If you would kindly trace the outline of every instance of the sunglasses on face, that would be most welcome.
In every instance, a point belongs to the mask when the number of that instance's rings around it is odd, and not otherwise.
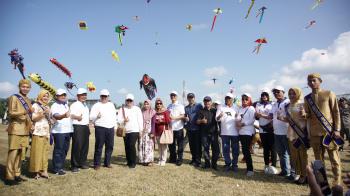
[[[277,94],[281,92],[280,90],[275,90],[274,89],[273,94]]]
[[[163,103],[160,102],[156,103],[156,105],[163,105],[161,104]]]
[[[149,105],[146,101],[144,104],[145,105]]]
[[[134,100],[129,99],[125,100],[128,102],[132,102]]]
[[[175,94],[171,94],[170,97],[175,97],[176,95]]]
[[[99,96],[102,98],[107,98],[109,96],[103,95]]]
[[[250,99],[246,98],[242,98],[243,101],[248,101]]]

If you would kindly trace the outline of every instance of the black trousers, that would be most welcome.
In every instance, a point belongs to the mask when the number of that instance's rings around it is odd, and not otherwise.
[[[202,153],[201,150],[201,134],[199,130],[188,130],[188,133],[187,133],[189,141],[190,150],[192,157],[192,162],[200,164],[201,160]]]
[[[248,135],[241,135],[239,136],[242,147],[242,151],[245,159],[246,161],[247,171],[253,171],[253,166],[252,159],[250,151],[250,147],[252,139],[252,136]]]
[[[86,164],[88,154],[89,144],[89,137],[90,133],[89,126],[87,125],[73,125],[74,131],[72,137],[72,143],[71,160],[71,164],[72,168],[82,167],[83,166],[87,166],[87,162]]]
[[[108,166],[110,165],[111,157],[113,151],[114,143],[114,128],[107,128],[103,127],[95,126],[95,145],[94,162],[94,166],[100,166],[101,164],[101,160],[103,145],[105,145],[105,153],[104,166]]]
[[[274,134],[272,133],[260,133],[261,141],[262,141],[263,149],[264,161],[265,165],[270,165],[270,159],[272,163],[272,166],[276,167],[277,158],[277,154],[274,147]]]
[[[170,157],[170,162],[175,162],[177,161],[182,162],[183,158],[183,152],[184,144],[183,146],[184,140],[184,136],[183,129],[179,129],[181,130],[173,130],[173,143],[169,145]],[[177,153],[176,150],[176,145],[178,148]]]
[[[53,157],[52,159],[53,167],[53,171],[56,172],[63,170],[67,154],[69,149],[71,136],[73,134],[69,133],[55,133],[54,135],[53,133],[54,143]]]
[[[136,165],[136,143],[139,137],[139,133],[137,132],[130,132],[132,133],[127,133],[124,138],[125,153],[126,155],[127,161],[127,165],[132,167]]]
[[[209,134],[205,133],[202,133],[201,138],[202,147],[204,160],[205,160],[205,165],[210,165],[210,146],[212,150],[212,154],[211,163],[214,166],[218,165],[217,164],[217,159],[218,161],[220,151],[218,139],[218,133]]]

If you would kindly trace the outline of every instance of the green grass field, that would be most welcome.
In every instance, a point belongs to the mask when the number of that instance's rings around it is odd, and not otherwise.
[[[147,167],[139,165],[133,170],[129,169],[126,165],[123,142],[121,138],[116,138],[115,143],[112,161],[113,169],[103,168],[97,171],[92,169],[80,171],[79,173],[72,173],[69,170],[65,176],[57,176],[50,173],[50,179],[40,179],[35,181],[27,171],[28,161],[23,164],[24,176],[29,180],[20,185],[11,187],[3,185],[5,167],[7,156],[7,134],[5,131],[6,126],[0,125],[0,173],[1,177],[0,186],[0,195],[101,195],[211,195],[308,195],[309,191],[307,186],[296,185],[278,176],[265,175],[263,172],[263,166],[262,149],[256,150],[257,154],[253,155],[255,174],[253,177],[245,177],[245,164],[239,163],[240,171],[236,174],[224,172],[220,166],[219,171],[199,169],[193,167],[188,164],[190,156],[189,149],[185,149],[185,163],[179,167],[173,164],[168,164],[164,167],[155,166]],[[350,152],[348,146],[345,151],[341,153],[343,174],[350,169]],[[90,137],[90,146],[88,159],[91,165],[94,149],[94,130]],[[326,162],[328,177],[331,177],[330,165],[328,159]],[[66,169],[68,170],[70,165],[70,152],[66,162]],[[309,161],[313,160],[313,153],[309,149]],[[218,165],[223,166],[224,164],[221,158]],[[155,158],[159,154],[155,151]],[[51,159],[48,166],[51,167]]]

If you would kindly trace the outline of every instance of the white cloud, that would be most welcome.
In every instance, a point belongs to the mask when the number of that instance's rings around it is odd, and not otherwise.
[[[128,93],[128,90],[126,88],[122,88],[118,90],[117,93],[120,94],[124,95]]]
[[[289,89],[290,87],[297,86],[303,88],[307,86],[306,78],[309,73],[313,73],[315,72],[320,73],[323,80],[323,88],[332,90],[337,94],[350,93],[350,32],[346,32],[339,35],[337,39],[326,49],[319,49],[313,48],[304,52],[299,60],[294,61],[288,65],[282,67],[280,71],[272,74],[272,79],[260,85],[255,85],[247,84],[242,86],[241,89],[255,91],[255,96],[259,96],[257,94],[262,88],[266,87],[270,89],[277,85],[282,85],[285,89]],[[255,86],[255,88],[250,88]]]
[[[207,68],[204,70],[204,74],[208,77],[218,77],[226,75],[228,73],[225,67],[221,66],[218,66],[214,67]]]
[[[15,85],[9,82],[5,81],[6,82],[0,82],[0,96],[3,97],[7,97],[12,94],[16,92],[17,88]]]

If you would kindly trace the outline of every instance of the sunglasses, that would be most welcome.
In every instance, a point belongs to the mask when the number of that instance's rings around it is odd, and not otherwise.
[[[99,97],[105,98],[109,96],[106,95],[102,95]]]
[[[129,99],[125,100],[128,102],[132,102],[134,100]]]
[[[163,103],[160,102],[156,103],[156,105],[163,105],[161,104]]]
[[[173,94],[170,94],[171,97],[175,97],[177,95]]]
[[[277,94],[281,92],[280,90],[275,90],[274,89],[273,94]]]
[[[246,101],[250,100],[247,98],[242,98],[242,100]]]

